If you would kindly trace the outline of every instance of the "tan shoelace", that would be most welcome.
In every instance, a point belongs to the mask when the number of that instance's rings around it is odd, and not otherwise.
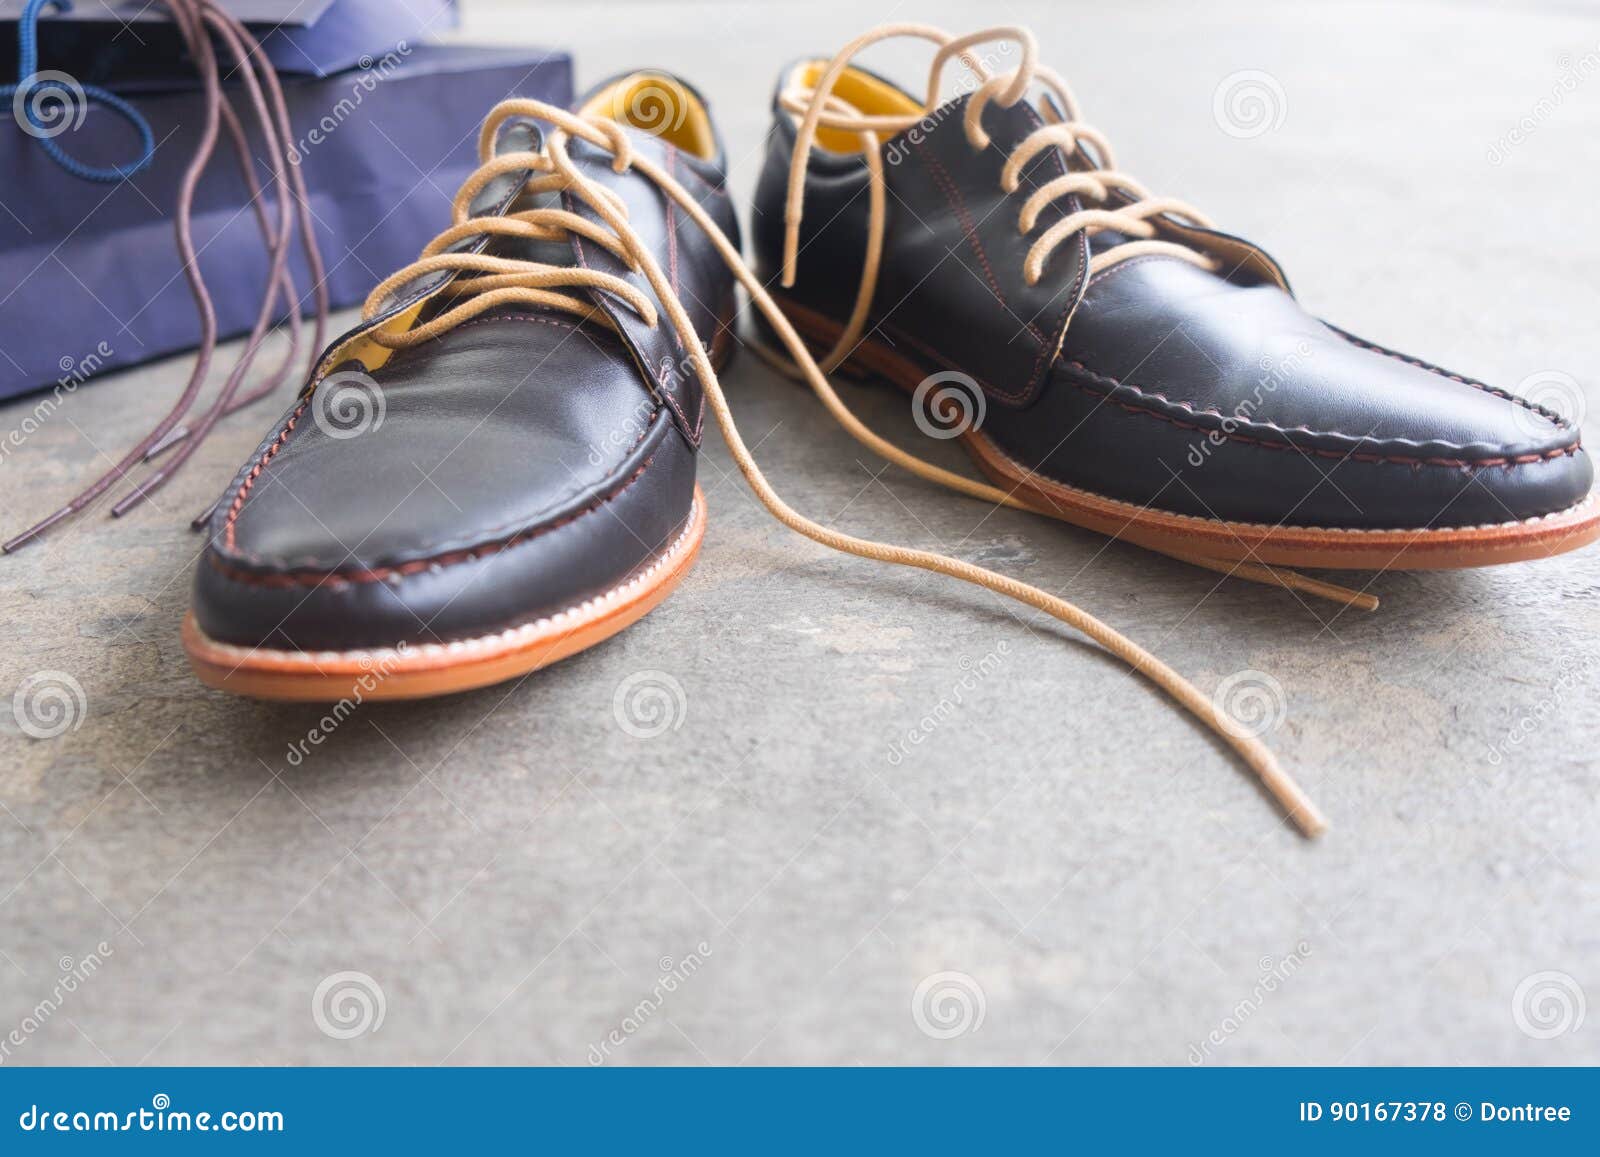
[[[858,347],[867,324],[879,274],[886,221],[882,136],[905,131],[925,121],[937,108],[945,66],[958,56],[981,83],[971,94],[963,118],[964,133],[975,150],[987,149],[992,141],[982,126],[982,113],[993,100],[1008,108],[1024,97],[1036,82],[1054,96],[1064,116],[1046,102],[1042,107],[1048,122],[1019,142],[1002,169],[1001,184],[1006,193],[1017,192],[1025,165],[1055,147],[1070,155],[1085,141],[1100,163],[1092,169],[1069,172],[1036,189],[1023,203],[1016,224],[1023,236],[1032,232],[1045,208],[1070,195],[1103,202],[1117,189],[1134,200],[1115,209],[1085,208],[1062,217],[1035,240],[1024,259],[1024,277],[1030,285],[1038,283],[1050,254],[1071,236],[1112,231],[1130,238],[1092,257],[1090,275],[1134,257],[1161,253],[1212,270],[1216,260],[1191,248],[1159,238],[1148,218],[1159,215],[1179,216],[1196,227],[1211,228],[1208,218],[1177,199],[1152,197],[1137,181],[1116,169],[1110,145],[1099,131],[1078,121],[1075,101],[1061,77],[1036,62],[1036,43],[1026,28],[1000,27],[957,38],[935,27],[892,23],[867,32],[842,48],[811,85],[795,82],[779,96],[780,106],[799,121],[787,189],[781,284],[794,285],[806,174],[819,128],[856,135],[870,173],[868,234],[861,278],[848,322],[830,350],[817,359],[824,374],[838,367]],[[870,46],[894,38],[924,39],[939,46],[932,63],[925,107],[915,115],[866,115],[833,92],[854,59]],[[1263,563],[1225,561],[1163,549],[1162,554],[1231,577],[1292,590],[1371,612],[1379,605],[1375,596]],[[1012,493],[935,467],[895,448],[865,428],[848,410],[830,408],[852,436],[881,456],[923,478],[986,501],[1049,516]],[[1013,42],[1021,55],[1013,73],[992,76],[971,50],[993,43]],[[758,345],[754,349],[780,372],[805,379],[804,368]]]
[[[1001,187],[1007,194],[1017,192],[1024,167],[1036,157],[1056,147],[1071,156],[1083,142],[1093,147],[1096,166],[1057,177],[1032,193],[1020,209],[1017,226],[1023,236],[1031,233],[1044,209],[1069,196],[1087,197],[1104,204],[1117,189],[1134,200],[1117,208],[1085,208],[1061,218],[1034,241],[1024,259],[1024,278],[1031,287],[1041,279],[1047,258],[1070,236],[1112,231],[1135,238],[1097,254],[1090,263],[1091,275],[1127,259],[1157,253],[1213,269],[1214,259],[1191,248],[1158,238],[1149,217],[1163,215],[1182,218],[1196,227],[1211,228],[1207,217],[1176,198],[1153,198],[1136,180],[1116,170],[1109,143],[1099,131],[1077,120],[1076,103],[1061,77],[1037,62],[1037,46],[1030,32],[1020,27],[998,27],[958,38],[931,26],[907,23],[881,26],[853,40],[833,58],[812,87],[797,83],[780,94],[780,106],[799,120],[786,196],[782,286],[794,286],[806,173],[819,128],[857,135],[870,171],[867,251],[856,302],[844,332],[820,364],[830,371],[853,349],[865,326],[880,269],[885,221],[885,192],[880,135],[903,132],[923,122],[938,107],[944,69],[957,56],[982,83],[972,92],[963,116],[963,132],[976,152],[988,148],[992,140],[982,126],[982,114],[992,101],[1012,108],[1037,84],[1053,96],[1060,108],[1040,102],[1046,123],[1018,143],[1001,172]],[[833,90],[855,57],[874,44],[894,38],[924,39],[939,46],[931,65],[926,106],[914,115],[866,115],[838,97]],[[971,51],[980,45],[1013,42],[1021,54],[1016,70],[994,76]]]
[[[946,473],[896,449],[864,429],[843,404],[797,334],[728,239],[690,193],[660,166],[634,152],[625,128],[599,115],[578,116],[535,100],[509,100],[493,109],[479,137],[483,166],[456,198],[453,225],[425,250],[419,261],[385,281],[365,304],[364,316],[376,317],[389,290],[424,274],[451,269],[460,275],[449,291],[458,302],[425,324],[404,332],[373,331],[369,337],[387,348],[405,348],[426,341],[499,304],[523,303],[566,311],[608,326],[612,324],[592,303],[561,289],[600,291],[626,304],[653,327],[660,323],[652,303],[621,278],[572,267],[440,251],[455,240],[485,232],[557,239],[565,229],[603,245],[647,280],[686,350],[735,462],[760,501],[780,522],[806,537],[841,552],[956,577],[1039,609],[1086,635],[1165,691],[1240,755],[1308,837],[1320,834],[1327,825],[1321,813],[1258,739],[1230,726],[1211,699],[1156,657],[1075,605],[1027,584],[945,555],[861,539],[828,529],[792,509],[769,484],[741,437],[716,374],[687,314],[645,243],[628,223],[625,207],[616,195],[577,170],[568,153],[567,140],[578,137],[610,153],[615,172],[638,171],[695,222],[770,323],[820,399],[842,423],[894,461],[915,463],[922,477],[937,477]],[[582,201],[605,223],[606,229],[559,209],[533,209],[502,218],[470,217],[469,203],[495,176],[519,168],[535,171],[535,190],[559,189]],[[533,118],[554,126],[539,153],[492,154],[497,131],[508,118]],[[949,474],[954,483],[976,484]]]

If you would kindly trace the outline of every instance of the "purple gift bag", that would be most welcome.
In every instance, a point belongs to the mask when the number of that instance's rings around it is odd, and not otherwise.
[[[144,16],[122,30],[85,20],[101,0],[81,0],[68,22],[49,15],[40,21],[40,70],[83,69],[84,83],[101,85],[129,101],[149,122],[157,145],[152,165],[117,185],[85,182],[57,166],[5,108],[0,129],[0,399],[191,349],[200,336],[194,305],[182,275],[169,216],[198,135],[203,107],[197,79]],[[281,74],[294,138],[335,309],[358,303],[381,277],[415,258],[419,249],[448,222],[452,193],[476,165],[476,128],[490,107],[508,96],[526,96],[565,105],[571,100],[571,65],[567,55],[530,48],[482,48],[417,44],[394,30],[426,32],[428,13],[446,27],[454,6],[445,2],[376,3],[372,0],[239,0],[228,8],[243,18],[273,21],[287,9],[298,15],[263,41]],[[242,176],[230,157],[218,155],[196,192],[193,234],[224,338],[250,329],[269,269]],[[139,139],[116,113],[91,102],[75,128],[54,139],[74,155],[99,166],[133,159]],[[108,60],[128,60],[134,34],[149,47],[132,54],[143,63],[120,82]],[[21,0],[0,0],[0,19],[17,16]],[[298,251],[292,256],[297,285],[310,282]],[[0,75],[10,79],[5,47],[0,43]]]

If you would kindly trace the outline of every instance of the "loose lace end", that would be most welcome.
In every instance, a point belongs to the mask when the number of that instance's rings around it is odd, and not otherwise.
[[[10,553],[33,540],[55,525],[76,513],[78,508],[70,504],[53,513],[46,518],[0,545],[0,552]]]
[[[329,304],[323,264],[314,233],[305,183],[298,164],[292,163],[292,133],[281,85],[258,40],[217,0],[151,0],[166,9],[182,38],[199,77],[205,112],[198,143],[180,182],[173,218],[178,256],[201,324],[198,351],[185,388],[164,417],[117,462],[58,511],[0,547],[9,553],[79,512],[141,465],[179,447],[172,459],[111,508],[113,518],[126,513],[178,472],[220,418],[272,389],[297,355],[300,305],[287,263],[297,230],[313,285],[316,316],[312,353],[321,345]],[[250,338],[212,406],[191,427],[181,424],[195,404],[207,375],[217,338],[216,313],[198,263],[191,218],[196,189],[212,159],[224,129],[230,137],[269,260],[269,278]],[[280,305],[289,311],[292,331],[290,355],[269,382],[239,398],[235,396]],[[226,78],[253,111],[254,140],[247,134],[223,85]],[[264,190],[258,175],[257,161],[271,177]],[[220,65],[230,65],[225,79]]]

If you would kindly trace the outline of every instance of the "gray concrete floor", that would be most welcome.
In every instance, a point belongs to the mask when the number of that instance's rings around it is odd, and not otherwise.
[[[560,1063],[1114,1062],[1306,1063],[1600,1062],[1600,1011],[1577,1023],[1582,994],[1600,999],[1596,652],[1600,597],[1596,552],[1480,573],[1367,576],[1384,607],[1365,617],[1203,573],[1051,523],[955,498],[870,461],[812,402],[745,356],[727,376],[744,432],[792,503],[842,528],[977,559],[1081,602],[1211,689],[1239,670],[1268,671],[1282,686],[1286,716],[1268,739],[1335,820],[1324,842],[1299,840],[1221,747],[1116,664],[1043,618],[951,582],[837,557],[784,531],[750,500],[714,435],[702,457],[713,520],[699,567],[667,605],[617,639],[524,682],[442,701],[364,708],[298,767],[286,758],[321,712],[241,701],[205,690],[187,672],[177,636],[198,539],[185,528],[255,443],[267,412],[234,419],[152,506],[116,523],[97,513],[0,564],[0,691],[44,670],[70,673],[86,694],[75,731],[35,740],[0,710],[0,1035],[24,1026],[5,1063]],[[464,36],[570,43],[586,79],[635,64],[679,68],[710,93],[748,190],[775,69],[797,52],[831,50],[881,18],[1028,23],[1130,170],[1274,251],[1311,307],[1359,333],[1505,384],[1554,369],[1593,389],[1600,352],[1600,74],[1540,112],[1540,102],[1600,49],[1600,30],[1579,4],[1065,3],[496,4],[468,1]],[[181,360],[130,372],[81,392],[0,471],[6,530],[46,513],[167,403],[185,367]],[[1282,123],[1248,140],[1224,134],[1212,114],[1218,84],[1241,69],[1265,71],[1282,90]],[[642,679],[665,687],[678,728],[643,739],[618,726],[613,700]],[[875,426],[911,444],[909,413],[889,393],[847,389]],[[34,1030],[25,1024],[68,968],[96,954],[104,964]],[[961,705],[904,759],[890,745],[959,693]],[[312,1012],[318,989],[354,1020],[349,1038]],[[346,971],[383,1019],[332,997]],[[1488,153],[1525,116],[1534,130],[1497,165]],[[890,52],[881,63],[917,85],[922,65]],[[999,670],[971,681],[967,669],[993,654]]]

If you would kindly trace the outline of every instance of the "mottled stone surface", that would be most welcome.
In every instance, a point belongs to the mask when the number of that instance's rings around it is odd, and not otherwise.
[[[6,1055],[6,1063],[536,1063],[1037,1062],[1181,1062],[1214,1029],[1207,1062],[1600,1062],[1600,1013],[1582,1023],[1539,994],[1600,997],[1598,554],[1469,574],[1357,576],[1385,601],[1367,617],[1206,574],[1078,531],[952,497],[869,460],[810,400],[746,355],[726,375],[742,427],[793,504],[844,530],[954,552],[1072,596],[1211,689],[1236,671],[1261,670],[1282,685],[1285,718],[1269,740],[1333,816],[1334,831],[1315,846],[1295,837],[1224,749],[1117,664],[1044,618],[950,581],[835,556],[784,531],[753,503],[714,434],[703,458],[712,522],[700,564],[674,599],[625,635],[525,682],[437,702],[363,708],[297,767],[286,758],[321,712],[238,701],[200,688],[185,668],[177,633],[199,540],[185,528],[258,439],[269,413],[231,420],[155,503],[118,522],[99,512],[0,564],[0,691],[52,670],[81,684],[87,707],[67,734],[35,740],[0,709],[0,1037],[51,997],[62,963],[110,948],[102,966]],[[1600,308],[1600,74],[1551,97],[1597,46],[1595,26],[1575,4],[1046,5],[1019,0],[978,17],[1029,22],[1127,168],[1273,250],[1310,306],[1360,333],[1508,385],[1546,369],[1573,375],[1594,406]],[[892,6],[821,3],[578,6],[468,3],[465,35],[570,42],[587,80],[639,63],[681,69],[713,97],[747,192],[775,69],[800,50],[830,51]],[[8,531],[48,511],[161,411],[187,370],[178,359],[84,389],[0,464],[0,506]],[[340,972],[364,973],[382,994],[382,1027],[337,1040],[312,1015],[318,984]],[[1213,116],[1218,85],[1242,69],[1270,74],[1284,115],[1256,137],[1228,136]],[[640,739],[617,724],[616,690],[638,672],[666,689],[671,730]],[[912,445],[910,413],[888,392],[846,388],[874,426]],[[922,4],[892,14],[969,27],[960,5]],[[879,63],[916,85],[922,65],[890,51]],[[1496,142],[1524,117],[1533,130],[1492,164]],[[82,356],[118,323],[86,318]],[[17,429],[29,407],[10,405],[0,426]],[[895,748],[928,716],[926,742]]]

